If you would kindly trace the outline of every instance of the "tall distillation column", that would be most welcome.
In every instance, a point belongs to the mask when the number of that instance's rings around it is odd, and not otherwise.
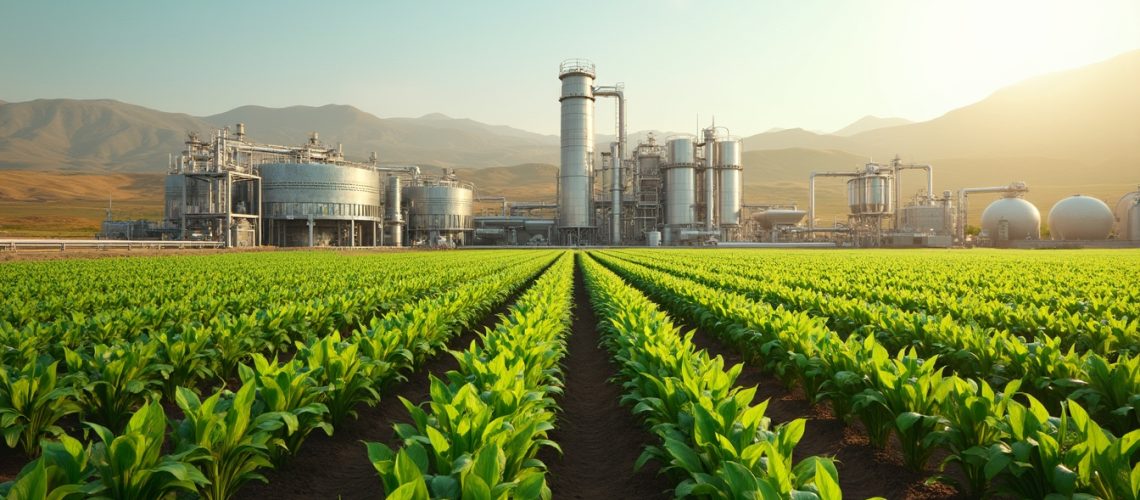
[[[593,83],[596,74],[594,63],[585,60],[573,59],[561,63],[559,77],[562,83],[561,102],[561,149],[559,183],[559,224],[565,244],[570,237],[577,243],[583,229],[593,228],[592,185],[594,146],[593,113],[594,104]]]

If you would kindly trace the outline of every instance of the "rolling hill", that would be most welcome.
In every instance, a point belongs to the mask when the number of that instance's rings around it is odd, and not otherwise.
[[[831,135],[846,137],[860,133],[889,127],[905,125],[913,123],[912,121],[903,118],[891,117],[879,117],[871,115],[867,115],[839,130],[832,132]]]

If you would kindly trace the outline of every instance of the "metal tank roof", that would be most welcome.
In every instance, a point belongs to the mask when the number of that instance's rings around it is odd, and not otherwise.
[[[1040,212],[1034,205],[1025,199],[1013,197],[1006,197],[994,201],[983,211],[981,219],[982,229],[992,238],[997,239],[1000,221],[1004,219],[1008,222],[1009,238],[1013,240],[1028,239],[1036,239],[1040,237]]]

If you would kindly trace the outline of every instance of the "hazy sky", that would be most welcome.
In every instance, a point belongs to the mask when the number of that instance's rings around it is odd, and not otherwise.
[[[19,101],[41,98],[111,98],[168,111],[208,116],[240,105],[349,104],[382,117],[415,116],[436,112],[551,134],[559,133],[557,68],[563,58],[584,57],[596,62],[599,84],[625,82],[632,129],[688,130],[712,116],[741,136],[780,126],[833,131],[866,114],[924,120],[983,98],[996,89],[1034,75],[1088,64],[1140,47],[1140,4],[1137,0],[1033,1],[870,1],[542,1],[381,1],[337,2],[0,0],[0,100]],[[612,132],[612,102],[600,101],[598,131]]]

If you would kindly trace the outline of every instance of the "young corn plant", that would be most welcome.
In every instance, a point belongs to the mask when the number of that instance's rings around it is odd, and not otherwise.
[[[376,366],[369,357],[359,356],[359,344],[342,341],[339,334],[335,332],[307,346],[299,345],[297,359],[305,365],[316,382],[322,388],[321,399],[327,408],[331,422],[334,426],[339,425],[348,417],[357,415],[355,408],[362,403],[373,404],[381,398],[375,387],[372,369]]]
[[[136,408],[143,404],[150,397],[157,396],[162,384],[163,374],[169,370],[169,366],[155,361],[160,358],[157,353],[158,343],[134,342],[129,344],[95,345],[92,356],[69,350],[65,353],[69,371],[76,373],[80,388],[79,400],[85,409],[85,418],[117,432],[121,431]]]
[[[102,487],[94,496],[127,500],[141,500],[165,498],[175,498],[178,492],[194,492],[209,481],[190,463],[200,456],[201,450],[192,446],[170,455],[162,455],[167,422],[162,406],[157,402],[150,402],[143,405],[130,419],[122,435],[115,435],[110,429],[94,423],[88,423],[100,441],[91,445],[89,462],[96,472]]]
[[[290,419],[281,412],[270,412],[254,415],[255,385],[249,382],[230,397],[223,399],[223,393],[219,392],[202,401],[188,388],[179,388],[177,402],[185,416],[174,431],[176,449],[185,454],[190,450],[201,450],[194,458],[208,483],[199,490],[200,494],[209,500],[225,500],[233,497],[241,486],[251,480],[267,481],[258,469],[271,468],[270,453],[271,442],[281,428],[297,424],[295,419]]]
[[[163,386],[163,397],[171,400],[176,397],[177,387],[194,387],[198,381],[210,379],[215,376],[215,365],[216,351],[212,348],[213,336],[207,328],[197,324],[183,325],[178,332],[165,332],[157,334],[152,338],[159,344],[160,358],[165,365],[169,366]]]
[[[57,377],[57,361],[44,365],[38,362],[32,362],[16,373],[10,373],[8,367],[0,367],[0,429],[8,446],[14,448],[18,446],[27,456],[34,456],[39,449],[40,440],[46,436],[59,436],[65,431],[57,425],[59,420],[68,415],[80,412],[81,408],[75,400],[75,390],[65,384],[59,384]]]
[[[101,483],[92,481],[95,471],[89,463],[89,452],[78,440],[66,435],[60,435],[58,441],[43,440],[40,457],[26,465],[14,480],[0,485],[0,497],[12,500],[76,500],[95,496],[102,487]]]
[[[292,424],[281,427],[276,446],[270,449],[270,456],[275,465],[279,465],[299,450],[303,442],[312,431],[319,429],[331,437],[334,428],[328,420],[328,407],[319,401],[323,396],[324,388],[318,387],[309,372],[296,363],[279,364],[276,360],[269,361],[259,353],[252,356],[253,366],[240,365],[239,372],[243,384],[252,384],[256,386],[258,406],[261,411],[274,412]]]
[[[941,466],[943,473],[949,465],[956,464],[961,471],[965,481],[959,481],[955,476],[946,474],[937,476],[936,480],[957,486],[958,490],[972,498],[979,498],[989,489],[989,479],[986,474],[986,465],[990,462],[992,446],[1001,442],[1004,436],[1003,425],[1007,415],[1007,408],[1020,387],[1020,381],[1010,381],[1000,393],[996,393],[986,382],[975,382],[971,380],[955,379],[942,407],[942,414],[947,420],[947,426],[935,433],[938,446],[949,451]]]

